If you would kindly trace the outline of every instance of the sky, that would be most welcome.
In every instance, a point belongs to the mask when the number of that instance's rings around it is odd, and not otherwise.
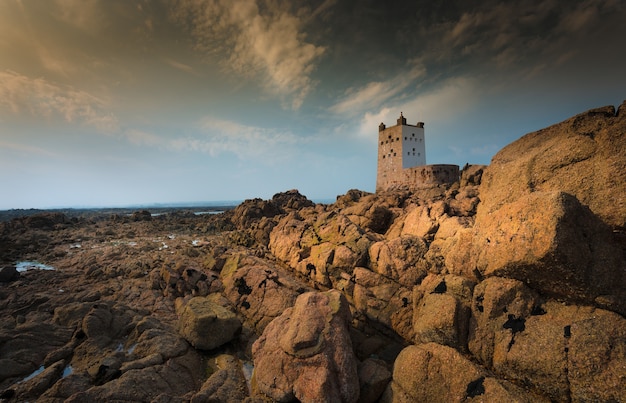
[[[271,198],[274,193],[295,189],[313,200],[329,200],[352,189],[375,191],[378,124],[394,125],[401,111],[410,124],[425,121],[427,163],[487,164],[499,149],[524,135],[595,107],[621,104],[626,95],[626,1],[620,0],[422,0],[385,2],[373,0],[203,0],[153,1],[125,0],[0,0],[0,209],[110,206]]]

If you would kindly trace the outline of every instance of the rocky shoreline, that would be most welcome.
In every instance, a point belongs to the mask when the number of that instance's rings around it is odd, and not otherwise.
[[[1,401],[76,402],[111,401],[179,402],[343,401],[348,402],[477,401],[561,402],[626,401],[626,183],[626,103],[616,111],[612,106],[595,109],[524,137],[501,150],[488,166],[464,166],[460,181],[448,187],[432,187],[413,192],[401,189],[375,194],[352,189],[332,204],[315,204],[295,190],[277,194],[271,200],[251,199],[222,214],[202,215],[177,210],[153,217],[150,211],[77,217],[45,212],[0,223],[0,397]],[[17,272],[15,262],[38,261],[55,269]]]

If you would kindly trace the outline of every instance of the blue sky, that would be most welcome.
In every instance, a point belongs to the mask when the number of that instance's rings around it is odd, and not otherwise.
[[[292,2],[284,0],[139,1],[125,0],[1,0],[0,8],[0,209],[99,206],[269,198],[275,193],[295,188],[312,199],[330,199],[353,188],[375,190],[377,124],[393,124],[401,111],[410,123],[425,121],[427,163],[488,164],[495,152],[524,134],[558,122],[590,108],[621,103],[626,97],[626,55],[622,38],[626,38],[626,6],[622,0],[524,0],[516,2],[480,1],[418,1],[328,0]]]

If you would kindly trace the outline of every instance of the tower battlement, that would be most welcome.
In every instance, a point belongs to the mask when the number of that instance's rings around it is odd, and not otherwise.
[[[418,122],[414,125],[408,124],[406,119],[401,112],[396,125],[388,127],[383,123],[379,124],[378,145],[378,163],[376,189],[377,192],[399,187],[418,188],[432,185],[452,183],[459,179],[459,166],[446,164],[426,165],[424,122]]]

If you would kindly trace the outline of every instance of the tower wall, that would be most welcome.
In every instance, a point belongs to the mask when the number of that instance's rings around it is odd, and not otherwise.
[[[426,165],[424,124],[420,122],[416,125],[408,125],[401,113],[396,125],[388,128],[382,123],[379,127],[378,144],[378,163],[376,187],[377,192],[395,188],[403,188],[416,189],[429,186],[452,183],[459,180],[459,166],[447,164]]]

